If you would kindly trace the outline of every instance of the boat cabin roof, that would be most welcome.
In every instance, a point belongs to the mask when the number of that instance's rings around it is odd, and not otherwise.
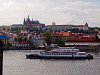
[[[79,54],[85,54],[87,52],[79,52]]]
[[[59,49],[54,49],[51,51],[69,51],[71,52],[76,51],[74,52],[79,52],[79,49],[73,48],[57,48]]]

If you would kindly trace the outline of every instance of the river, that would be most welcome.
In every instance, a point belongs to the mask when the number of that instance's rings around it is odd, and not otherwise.
[[[19,51],[21,50],[10,50],[8,51],[4,51],[3,54],[4,54],[3,59],[3,75],[100,75],[100,53],[98,52],[90,52],[94,55],[94,59],[92,60],[86,60],[88,59],[82,60],[68,60],[70,59],[64,60],[57,60],[53,59],[49,60],[37,59],[26,59],[26,54],[29,54],[33,52],[34,51],[23,50]]]

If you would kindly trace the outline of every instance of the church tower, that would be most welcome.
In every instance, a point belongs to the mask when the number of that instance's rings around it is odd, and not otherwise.
[[[26,19],[26,23],[27,25],[30,24],[30,19],[28,14],[28,18]]]
[[[24,17],[23,25],[26,25],[26,22]]]
[[[29,14],[27,20],[29,23],[30,21]]]
[[[85,26],[88,27],[88,23],[86,23]]]

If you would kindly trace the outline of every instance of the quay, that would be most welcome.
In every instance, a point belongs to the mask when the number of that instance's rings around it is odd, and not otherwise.
[[[100,42],[67,42],[66,41],[65,46],[69,46],[72,47],[72,46],[80,49],[80,50],[93,51],[99,51],[100,49]]]
[[[87,46],[85,45],[90,46],[100,46],[100,42],[66,42],[65,45],[80,45]]]
[[[99,51],[100,49],[100,42],[66,42],[65,45],[65,47],[75,47],[81,49],[79,50],[88,51]],[[26,46],[22,45],[24,46],[19,47],[21,46],[8,47],[10,48],[3,49],[6,50],[47,50],[45,49],[47,48],[43,47],[36,48],[32,46]]]

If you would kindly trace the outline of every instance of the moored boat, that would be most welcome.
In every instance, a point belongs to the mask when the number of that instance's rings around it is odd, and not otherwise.
[[[89,53],[84,52],[80,52],[79,49],[73,48],[60,48],[58,49],[54,49],[50,51],[42,51],[37,53],[26,55],[26,58],[31,58],[29,59],[33,58],[46,59],[93,59],[93,55],[92,55]]]

